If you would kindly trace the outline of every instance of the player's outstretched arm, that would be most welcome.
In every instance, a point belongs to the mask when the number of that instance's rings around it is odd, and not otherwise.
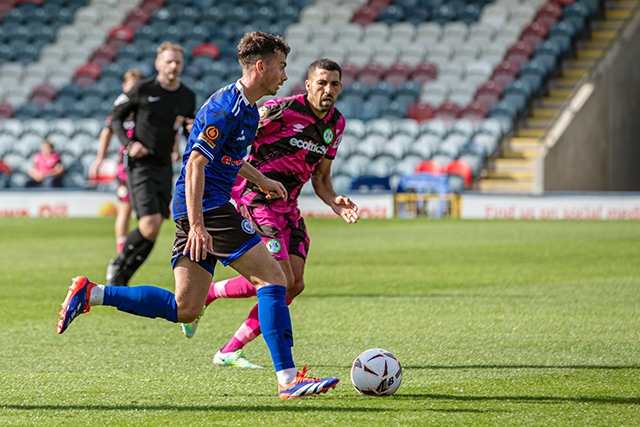
[[[330,174],[331,170],[332,160],[325,158],[317,165],[311,178],[312,184],[317,195],[322,200],[338,215],[342,217],[347,223],[355,223],[359,218],[357,205],[347,196],[336,194],[333,188]]]
[[[283,184],[277,181],[268,178],[244,160],[243,163],[238,173],[240,176],[257,185],[262,192],[266,194],[267,199],[272,199],[281,198],[286,200],[288,196],[287,192]]]

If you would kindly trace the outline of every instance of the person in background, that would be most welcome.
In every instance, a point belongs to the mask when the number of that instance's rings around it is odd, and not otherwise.
[[[130,220],[133,212],[127,180],[126,168],[124,164],[124,155],[125,147],[121,145],[118,154],[116,177],[117,182],[116,193],[119,201],[114,228],[117,252],[120,253],[123,249],[126,238],[130,231]],[[112,125],[112,117],[110,114],[106,119],[104,127],[99,136],[99,145],[96,159],[89,169],[89,176],[98,176],[101,165],[102,166],[112,139],[114,132]],[[125,72],[123,76],[122,89],[125,94],[138,82],[146,78],[139,69],[134,68]],[[133,137],[133,129],[135,122],[132,112],[123,123],[129,137]],[[171,157],[172,163],[178,161],[180,157],[179,148],[179,140],[180,136],[177,132]]]
[[[116,192],[119,202],[114,227],[117,251],[119,254],[124,246],[124,242],[129,232],[130,220],[133,209],[130,200],[129,189],[127,183],[127,176],[123,161],[124,145],[119,148],[117,172],[116,175],[117,185]],[[89,169],[89,176],[97,176],[105,158],[114,132],[112,126],[112,117],[110,114],[106,119],[104,127],[99,136],[99,145],[96,159]],[[122,85],[123,93],[127,93],[132,87],[136,83],[146,78],[139,69],[130,69],[124,73]],[[129,137],[133,137],[133,130],[134,122],[132,112],[123,123]]]
[[[121,143],[126,149],[124,156],[132,205],[138,219],[138,225],[126,237],[122,251],[108,263],[106,279],[108,285],[127,286],[130,279],[151,253],[164,219],[169,218],[172,195],[173,176],[172,159],[178,130],[182,129],[187,136],[195,115],[195,93],[179,81],[184,65],[184,49],[178,44],[166,42],[158,46],[155,64],[158,75],[138,82],[125,94],[121,94],[115,101],[111,112],[113,128]],[[125,122],[132,112],[134,121],[133,134],[127,132]]]
[[[12,173],[12,168],[1,159],[0,160],[0,188],[5,188],[9,186],[9,183],[10,177]]]
[[[52,142],[45,139],[41,146],[40,152],[36,153],[34,157],[34,165],[28,172],[29,177],[24,186],[30,188],[33,187],[56,188],[62,187],[62,179],[65,169],[60,160],[60,155],[55,150]]]

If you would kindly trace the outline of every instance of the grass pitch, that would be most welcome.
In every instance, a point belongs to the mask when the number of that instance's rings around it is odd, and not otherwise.
[[[320,397],[279,402],[275,377],[265,343],[260,338],[246,347],[250,360],[268,367],[262,371],[213,367],[212,357],[245,318],[255,300],[219,300],[209,308],[193,340],[184,339],[177,324],[127,315],[109,307],[96,307],[75,321],[61,337],[55,331],[56,315],[72,277],[80,274],[103,283],[106,264],[114,252],[112,219],[0,219],[1,298],[0,363],[0,425],[49,426],[376,426],[632,426],[640,422],[640,222],[583,222],[368,220],[350,226],[338,220],[308,220],[312,244],[306,275],[307,289],[291,306],[295,338],[294,357],[299,365],[309,364],[313,376],[339,376],[342,380],[337,388]],[[403,364],[404,378],[397,395],[385,398],[359,396],[350,386],[349,365],[362,350],[380,346],[394,353]],[[167,221],[151,258],[134,277],[133,284],[148,283],[174,289],[169,260],[174,225]],[[234,271],[218,266],[216,278],[232,277]]]

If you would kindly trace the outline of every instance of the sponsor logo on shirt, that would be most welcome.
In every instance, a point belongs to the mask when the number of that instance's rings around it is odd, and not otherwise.
[[[258,111],[259,111],[259,119],[261,123],[267,116],[267,108],[263,106],[264,107],[260,107]]]
[[[230,156],[226,155],[220,159],[221,163],[228,165],[237,166],[243,163],[243,159],[232,160],[232,159]]]
[[[269,252],[273,254],[276,254],[280,252],[281,248],[281,244],[275,239],[269,239],[271,240],[267,241],[266,246]]]
[[[303,139],[294,138],[290,138],[290,145],[301,149],[305,149],[311,152],[314,152],[318,154],[324,155],[328,149],[324,146],[319,145],[312,141],[308,141]]]
[[[332,148],[338,148],[342,140],[342,135],[341,135],[337,137],[332,145]]]
[[[148,98],[148,102],[152,103],[155,102],[160,101],[161,97],[159,96],[149,96]]]
[[[219,136],[219,131],[217,127],[213,125],[209,125],[199,135],[197,139],[203,141],[213,149],[216,147],[215,141]]]

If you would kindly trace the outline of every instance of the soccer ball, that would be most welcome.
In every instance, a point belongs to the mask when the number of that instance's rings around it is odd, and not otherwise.
[[[393,395],[398,389],[401,383],[402,377],[402,369],[399,361],[393,354],[383,349],[377,348],[373,348],[365,351],[354,360],[351,370],[351,380],[354,387],[358,393],[368,395],[378,396],[387,395]]]

